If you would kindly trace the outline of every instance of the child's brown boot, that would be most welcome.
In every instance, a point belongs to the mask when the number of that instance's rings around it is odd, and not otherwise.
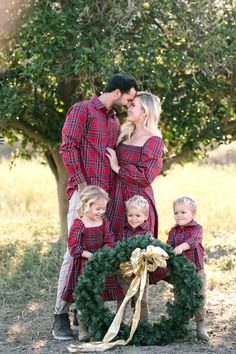
[[[200,340],[204,341],[208,341],[209,339],[209,337],[205,326],[205,322],[202,320],[203,321],[198,321],[196,322],[197,338]]]
[[[91,338],[91,336],[86,327],[82,321],[79,321],[79,336],[78,338],[80,342],[86,342],[90,340]]]

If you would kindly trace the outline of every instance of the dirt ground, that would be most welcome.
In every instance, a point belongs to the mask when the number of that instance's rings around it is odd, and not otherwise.
[[[56,354],[64,353],[68,353],[67,346],[70,343],[77,343],[76,339],[72,341],[62,342],[53,339],[51,332],[53,317],[53,312],[54,298],[56,290],[55,287],[50,289],[47,294],[42,293],[38,300],[33,302],[28,302],[26,298],[22,299],[19,295],[18,300],[11,303],[11,298],[16,300],[16,294],[8,294],[6,301],[2,306],[1,310],[0,339],[0,353],[8,354],[15,353],[33,353],[41,354],[52,353]],[[208,298],[207,307],[207,326],[210,338],[209,343],[200,342],[196,339],[195,332],[195,324],[193,320],[190,324],[191,332],[189,337],[183,340],[165,346],[139,347],[126,346],[122,348],[118,348],[108,351],[110,353],[147,353],[152,354],[157,353],[161,354],[188,353],[236,353],[236,276],[231,281],[231,286],[226,288],[220,287],[209,288],[207,294]],[[163,283],[156,286],[150,286],[148,296],[151,321],[156,320],[164,310],[166,301],[170,298],[170,285]],[[114,306],[114,303],[110,303],[111,310]]]

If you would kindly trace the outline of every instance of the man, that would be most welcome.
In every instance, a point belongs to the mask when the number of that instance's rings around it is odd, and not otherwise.
[[[62,132],[62,138],[61,153],[64,164],[69,176],[67,191],[67,195],[69,200],[69,209],[67,217],[68,229],[69,231],[75,217],[76,208],[79,201],[79,195],[86,185],[97,185],[109,192],[112,171],[106,153],[107,147],[114,148],[119,134],[120,124],[115,111],[122,107],[129,107],[135,97],[137,89],[137,84],[135,79],[126,74],[115,74],[109,81],[105,89],[103,94],[98,97],[94,96],[89,100],[78,102],[72,106],[67,115]],[[69,309],[61,298],[62,293],[66,283],[66,278],[69,268],[71,257],[68,251],[64,254],[64,260],[61,269],[58,284],[57,297],[55,309],[53,329],[52,333],[55,339],[66,340],[73,338],[73,334],[70,326],[69,315]]]

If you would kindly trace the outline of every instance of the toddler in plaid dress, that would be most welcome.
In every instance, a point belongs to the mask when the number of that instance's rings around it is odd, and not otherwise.
[[[116,237],[116,241],[122,241],[128,238],[135,236],[142,235],[151,234],[151,228],[148,220],[149,212],[149,204],[147,200],[143,197],[139,195],[136,195],[131,198],[125,202],[126,214],[126,222],[123,229],[119,231],[118,235]],[[147,289],[148,283],[147,281],[141,303],[141,307],[140,320],[148,320],[149,315],[148,314],[147,293]],[[118,272],[118,283],[123,291],[124,295],[126,294],[128,290],[133,279],[133,277],[129,277],[125,276],[120,272]],[[134,299],[133,307],[138,299],[139,294],[137,292],[131,300],[131,301]],[[121,305],[122,301],[118,300],[117,303],[117,311]],[[132,301],[130,305],[132,306]]]
[[[68,249],[72,257],[65,287],[62,294],[62,299],[65,303],[61,313],[67,313],[72,302],[74,302],[73,294],[76,286],[79,280],[79,277],[83,271],[83,267],[98,249],[105,246],[110,247],[114,247],[115,243],[114,236],[109,227],[109,223],[106,217],[104,217],[107,203],[109,199],[108,194],[101,188],[97,186],[87,186],[81,194],[78,210],[77,209],[78,217],[74,221],[69,233],[68,242]],[[115,300],[123,298],[122,290],[119,288],[113,277],[108,277],[107,286],[103,294],[104,300]],[[90,339],[90,335],[82,321],[79,321],[79,341],[85,341]]]
[[[196,266],[197,273],[202,282],[202,287],[198,295],[202,297],[203,302],[200,308],[196,311],[195,316],[197,335],[198,339],[206,341],[209,339],[207,331],[205,327],[205,318],[206,312],[205,308],[206,296],[206,275],[204,269],[204,249],[202,245],[202,226],[197,223],[194,219],[197,208],[196,203],[190,196],[182,196],[173,201],[173,209],[176,225],[169,231],[167,243],[173,247],[175,255],[180,255],[184,254],[190,262],[193,262]],[[160,268],[159,267],[155,273],[156,277],[156,282],[160,280],[165,280],[169,281],[168,276],[165,269]],[[175,294],[175,301],[178,301],[178,294]]]

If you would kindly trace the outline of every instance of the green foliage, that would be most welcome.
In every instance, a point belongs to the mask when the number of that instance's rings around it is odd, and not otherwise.
[[[9,44],[9,51],[2,56],[1,87],[0,94],[1,124],[4,129],[4,135],[12,126],[11,135],[16,131],[24,134],[28,137],[32,131],[40,144],[55,146],[60,143],[62,126],[69,106],[75,101],[90,97],[93,92],[98,94],[103,90],[105,82],[114,72],[125,71],[136,77],[142,89],[151,91],[160,96],[163,102],[162,129],[168,152],[166,159],[175,155],[182,156],[186,148],[190,153],[187,158],[197,158],[202,143],[205,147],[212,142],[228,142],[235,139],[235,96],[236,78],[235,70],[236,30],[235,7],[230,0],[220,1],[174,1],[165,0],[161,2],[150,0],[147,7],[141,0],[133,2],[109,0],[92,1],[78,0],[64,1],[42,0],[35,1],[34,9],[26,22],[20,27],[16,36]]]
[[[201,282],[196,273],[195,266],[183,257],[175,256],[171,247],[163,243],[158,240],[150,241],[150,235],[144,237],[136,236],[119,243],[114,249],[108,248],[100,249],[86,265],[82,275],[75,291],[75,295],[77,308],[81,311],[81,318],[89,329],[96,340],[101,340],[108,329],[114,317],[108,308],[105,306],[101,296],[104,286],[106,277],[116,273],[121,262],[129,261],[132,251],[138,247],[144,249],[150,244],[163,248],[169,255],[167,262],[167,270],[170,276],[171,283],[173,284],[173,290],[179,294],[179,299],[177,304],[167,302],[167,315],[162,317],[158,323],[150,324],[145,321],[140,322],[132,340],[131,345],[160,345],[172,342],[174,339],[182,337],[187,331],[186,327],[190,318],[194,315],[195,311],[199,307],[201,300],[197,295],[201,286]],[[128,338],[129,332],[129,327],[122,322],[120,331],[117,338],[122,339]]]

